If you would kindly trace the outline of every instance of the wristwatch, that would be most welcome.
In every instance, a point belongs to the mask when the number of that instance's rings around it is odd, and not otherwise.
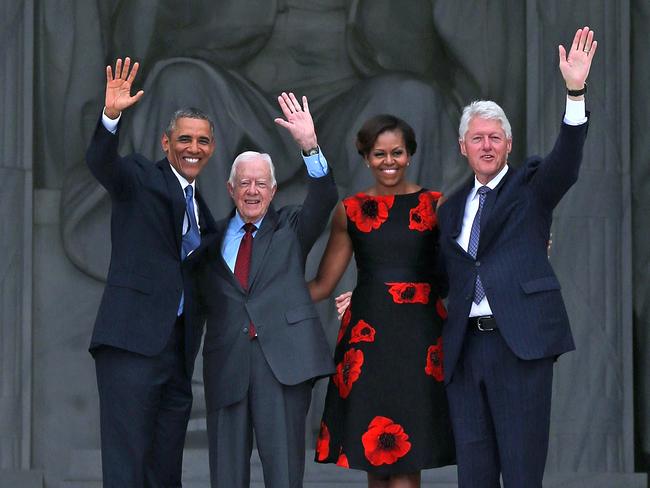
[[[305,151],[304,149],[301,153],[305,156],[311,156],[319,154],[319,147],[317,146],[315,147],[314,147]]]
[[[583,95],[587,92],[587,83],[585,82],[582,89],[576,90],[571,90],[567,89],[567,95],[577,97]]]

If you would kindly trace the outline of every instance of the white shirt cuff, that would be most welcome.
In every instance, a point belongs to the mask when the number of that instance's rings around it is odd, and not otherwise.
[[[110,132],[114,134],[117,132],[117,128],[120,120],[121,118],[121,114],[115,119],[111,119],[106,115],[104,111],[102,111],[102,123],[105,128]]]
[[[583,100],[572,100],[567,95],[566,103],[566,107],[564,119],[564,122],[569,125],[575,126],[584,124],[588,120],[586,116],[585,101]]]

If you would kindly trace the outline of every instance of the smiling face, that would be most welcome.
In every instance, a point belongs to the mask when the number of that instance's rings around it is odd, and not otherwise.
[[[365,157],[368,164],[379,186],[386,188],[392,188],[401,184],[404,180],[404,174],[410,160],[410,156],[407,151],[403,135],[400,130],[382,132],[378,135],[372,148]]]
[[[459,140],[461,154],[465,156],[477,179],[481,184],[485,185],[497,175],[507,163],[507,159],[512,147],[512,139],[508,139],[500,121],[498,120],[473,117],[468,125],[468,129],[463,139]]]
[[[276,192],[276,186],[274,186],[269,163],[260,157],[253,157],[250,159],[242,160],[237,164],[233,181],[227,183],[228,190],[241,217],[245,223],[255,223],[265,215],[270,204]]]
[[[213,136],[210,129],[210,124],[207,120],[182,117],[176,120],[175,127],[170,134],[163,134],[161,143],[168,160],[178,173],[189,182],[193,182],[206,164],[214,151],[215,146]]]

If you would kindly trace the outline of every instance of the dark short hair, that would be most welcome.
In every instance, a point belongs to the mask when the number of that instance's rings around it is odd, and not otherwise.
[[[167,126],[165,130],[166,135],[170,137],[172,132],[176,127],[176,123],[178,119],[183,118],[187,118],[205,120],[209,122],[210,130],[212,135],[214,136],[214,123],[210,117],[203,111],[194,107],[184,107],[177,110],[173,113]]]
[[[406,149],[409,155],[415,154],[417,147],[417,143],[415,138],[415,134],[411,126],[403,120],[393,115],[387,114],[379,114],[367,120],[358,131],[356,141],[356,146],[359,154],[365,157],[370,153],[379,135],[388,131],[398,131],[402,133]]]

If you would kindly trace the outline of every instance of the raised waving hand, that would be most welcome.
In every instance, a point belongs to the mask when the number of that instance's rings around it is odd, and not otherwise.
[[[121,58],[117,59],[115,66],[115,73],[109,64],[106,68],[106,75],[105,114],[112,119],[116,119],[121,113],[125,109],[137,103],[144,94],[144,90],[139,90],[135,95],[131,96],[131,88],[139,68],[139,63],[135,62],[131,68],[131,58],[125,57],[124,63]]]
[[[317,139],[313,120],[309,108],[307,97],[302,96],[302,106],[292,92],[288,94],[284,92],[278,97],[278,102],[285,118],[278,118],[274,119],[275,123],[288,130],[293,138],[304,152],[317,147]]]
[[[567,89],[572,90],[578,90],[582,89],[589,74],[591,64],[597,48],[597,41],[594,40],[594,32],[586,25],[583,29],[578,29],[574,37],[571,47],[567,53],[566,49],[561,45],[558,46],[559,54],[559,67],[566,84]]]

